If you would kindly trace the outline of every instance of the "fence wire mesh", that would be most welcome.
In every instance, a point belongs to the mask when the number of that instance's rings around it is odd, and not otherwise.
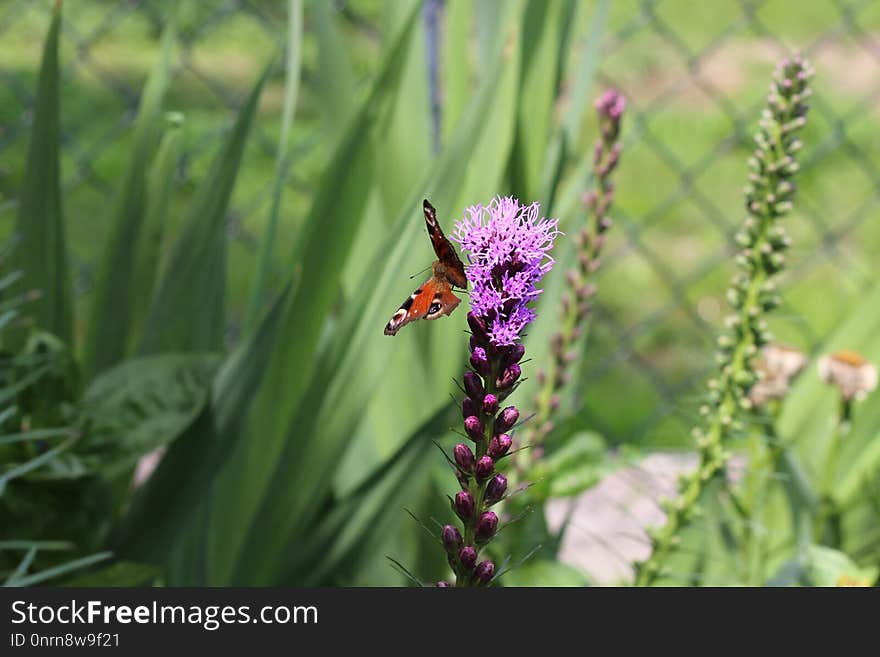
[[[723,290],[731,271],[732,236],[742,217],[741,191],[750,142],[774,62],[797,49],[811,59],[818,72],[797,210],[788,225],[795,242],[785,280],[785,305],[772,328],[778,337],[808,350],[818,349],[824,336],[876,278],[880,233],[877,202],[880,190],[880,3],[876,0],[749,0],[695,3],[688,0],[620,0],[613,3],[602,46],[597,84],[621,88],[629,100],[624,161],[619,175],[613,238],[601,272],[595,322],[584,373],[585,419],[612,439],[680,443],[693,423],[691,397],[706,373],[716,328],[724,315]],[[63,96],[63,173],[78,291],[86,297],[94,274],[97,247],[106,233],[102,211],[115,194],[114,182],[144,80],[172,3],[165,0],[79,0],[67,3],[62,40]],[[184,197],[201,174],[222,130],[264,61],[284,47],[286,22],[284,0],[209,0],[185,5],[170,106],[186,108],[187,150],[179,177]],[[31,111],[40,43],[52,2],[1,0],[0,19],[0,215],[11,224]],[[231,267],[249,272],[270,190],[280,96],[270,86],[261,110],[273,120],[258,121],[229,217]],[[294,132],[294,160],[286,197],[289,216],[307,205],[310,181],[321,171],[308,88],[318,85],[314,49],[305,43],[302,102]],[[353,1],[333,4],[356,52],[354,75],[366,79],[372,70],[366,63],[380,40],[377,2]],[[427,32],[442,47],[444,2],[437,2],[424,15]],[[232,296],[242,298],[248,281],[232,279]]]

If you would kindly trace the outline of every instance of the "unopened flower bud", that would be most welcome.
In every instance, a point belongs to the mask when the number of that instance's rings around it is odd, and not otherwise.
[[[472,473],[475,465],[475,456],[468,446],[462,443],[455,445],[453,452],[455,461],[461,471],[468,473]]]
[[[506,434],[500,434],[502,435],[494,436],[490,441],[487,450],[487,455],[495,459],[500,458],[506,454],[510,448],[513,440]]]
[[[488,333],[486,324],[484,320],[473,312],[469,312],[467,316],[467,321],[474,337],[482,344],[488,344]]]
[[[449,554],[456,554],[462,545],[462,537],[458,529],[453,525],[447,525],[442,528],[441,536],[444,547]]]
[[[508,406],[500,412],[500,414],[496,417],[494,425],[494,431],[495,435],[504,433],[511,429],[517,421],[519,417],[519,412],[517,408],[513,406]]]
[[[474,574],[474,578],[476,582],[482,585],[488,584],[494,575],[495,571],[494,563],[488,560],[484,560],[477,565]]]
[[[475,502],[469,491],[461,491],[454,497],[454,505],[455,511],[459,518],[464,521],[470,520],[474,516]]]
[[[482,399],[485,394],[481,379],[476,373],[469,371],[464,374],[463,381],[465,390],[468,396],[477,400]]]
[[[497,515],[491,511],[487,511],[482,514],[477,522],[475,533],[477,540],[483,542],[487,541],[493,537],[497,529],[498,519]]]
[[[477,442],[478,442],[484,439],[484,432],[482,424],[477,416],[473,415],[464,419],[464,427],[468,437]]]
[[[496,382],[497,386],[502,389],[510,388],[519,378],[521,375],[521,369],[518,363],[513,363],[505,369],[501,376],[499,376]]]
[[[498,398],[493,394],[487,394],[483,399],[482,407],[483,413],[490,415],[494,415],[498,410]]]
[[[477,347],[472,353],[470,357],[470,362],[475,371],[482,376],[485,377],[489,375],[491,371],[491,367],[489,363],[485,348]]]
[[[505,369],[514,363],[518,363],[522,358],[525,352],[525,347],[520,343],[516,343],[516,344],[505,347],[501,355],[501,365],[503,369]]]
[[[501,500],[507,489],[507,479],[504,474],[498,473],[492,478],[487,486],[485,500],[489,505],[494,504]]]
[[[475,474],[478,480],[484,480],[491,476],[494,470],[494,462],[492,458],[488,456],[482,456],[477,462],[475,468]]]
[[[462,415],[464,419],[470,416],[474,416],[478,414],[478,410],[473,400],[469,396],[465,396],[462,401]]]
[[[476,564],[477,556],[477,550],[472,546],[465,546],[460,549],[458,554],[460,562],[464,570],[469,571],[473,569]]]

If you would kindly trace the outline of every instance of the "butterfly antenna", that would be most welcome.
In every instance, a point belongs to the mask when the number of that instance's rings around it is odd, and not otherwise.
[[[429,266],[410,276],[411,277],[408,278],[413,279],[427,271],[431,269],[431,267]]]

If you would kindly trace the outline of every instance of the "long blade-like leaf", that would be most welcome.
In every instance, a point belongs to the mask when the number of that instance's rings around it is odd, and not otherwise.
[[[116,202],[111,214],[111,235],[106,245],[92,303],[92,314],[85,346],[85,367],[88,374],[99,372],[118,362],[125,354],[130,332],[133,308],[143,304],[145,299],[132,295],[138,249],[141,238],[146,203],[147,171],[155,151],[161,125],[161,107],[170,78],[171,51],[177,36],[173,19],[165,31],[157,60],[146,85],[135,124],[133,144]]]
[[[226,212],[239,169],[242,153],[264,84],[270,72],[268,65],[239,112],[235,125],[213,162],[209,174],[200,187],[192,203],[159,284],[146,319],[140,349],[141,354],[153,353],[165,350],[216,350],[222,348],[225,325],[226,237],[224,228]]]
[[[14,287],[14,291],[40,290],[43,294],[27,308],[37,326],[51,332],[64,342],[70,344],[73,337],[73,313],[72,286],[68,266],[60,184],[59,146],[60,142],[58,47],[61,16],[61,4],[57,3],[44,46],[34,109],[34,118],[20,196],[16,230],[18,242],[13,253],[12,270],[22,270],[23,276]],[[9,340],[13,345],[24,341],[24,336],[19,332],[10,332]]]
[[[297,100],[300,76],[303,0],[289,0],[288,33],[285,86],[281,125],[281,131],[276,154],[276,164],[268,222],[262,238],[259,258],[244,321],[244,330],[249,331],[255,322],[267,298],[270,269],[274,255],[274,246],[277,236],[277,229],[281,207],[281,201],[289,167],[288,143]]]

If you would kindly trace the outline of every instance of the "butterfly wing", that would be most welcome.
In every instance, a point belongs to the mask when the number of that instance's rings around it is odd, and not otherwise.
[[[467,289],[467,280],[464,266],[453,246],[443,232],[437,220],[435,209],[426,198],[423,202],[423,207],[427,228],[433,247],[438,259],[445,269],[445,275],[449,282],[462,289]]]
[[[394,335],[405,325],[411,322],[422,318],[432,320],[451,313],[461,301],[452,291],[450,284],[446,281],[438,279],[432,276],[408,297],[387,323],[384,330],[385,335]]]

